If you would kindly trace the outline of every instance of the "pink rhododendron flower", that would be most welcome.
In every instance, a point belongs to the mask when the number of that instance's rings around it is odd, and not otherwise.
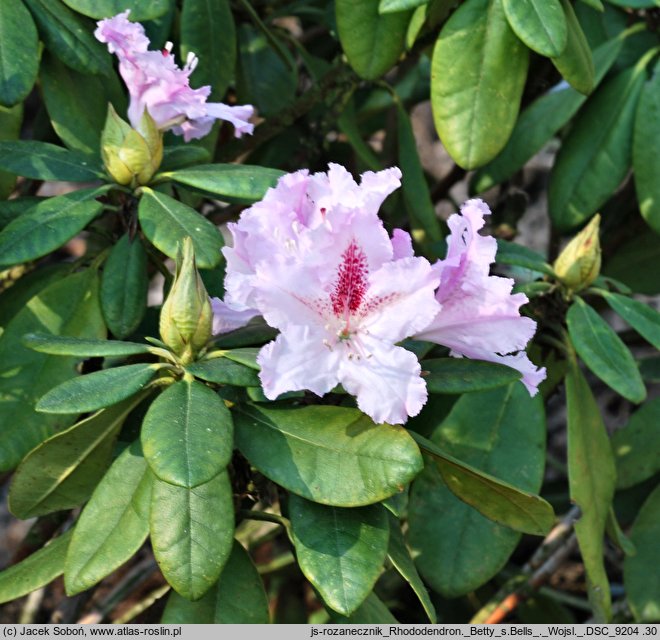
[[[270,400],[287,391],[307,389],[323,396],[340,382],[348,392],[356,396],[359,408],[378,422],[402,423],[420,411],[428,396],[416,355],[394,344],[426,327],[440,307],[432,294],[440,281],[425,258],[412,257],[410,236],[399,230],[391,241],[377,215],[380,204],[399,184],[399,169],[364,174],[359,186],[342,166],[331,165],[327,174],[309,174],[303,171],[283,177],[264,199],[243,213],[238,224],[230,226],[236,244],[224,250],[228,262],[225,303],[256,309],[270,325],[280,330],[278,338],[264,347],[259,354],[260,376],[265,394]]]
[[[545,369],[538,369],[529,359],[523,350],[536,331],[536,323],[529,318],[520,316],[519,307],[529,301],[523,293],[511,294],[514,280],[489,275],[490,266],[495,260],[497,247],[495,238],[480,235],[478,231],[484,226],[484,216],[491,212],[483,201],[475,199],[464,203],[460,215],[454,214],[447,220],[451,233],[448,239],[447,257],[433,266],[440,278],[440,284],[436,297],[442,308],[430,324],[414,337],[448,346],[453,356],[464,356],[504,364],[518,370],[523,374],[522,380],[532,396],[536,394],[538,385],[546,378]]]
[[[207,135],[216,119],[228,120],[235,126],[235,134],[238,138],[244,133],[252,133],[253,125],[248,122],[253,113],[253,107],[249,105],[235,106],[206,102],[212,89],[208,86],[192,89],[189,83],[189,77],[196,67],[198,60],[191,52],[183,68],[178,67],[171,52],[171,42],[162,52],[148,50],[150,43],[141,24],[128,21],[129,10],[99,22],[95,34],[96,38],[107,45],[110,52],[116,54],[119,60],[119,69],[129,91],[130,97],[128,116],[133,127],[137,129],[145,108],[161,130],[172,130],[176,135],[183,135],[185,142]]]
[[[229,332],[244,326],[259,313],[255,310],[251,309],[238,310],[229,306],[222,300],[216,297],[212,297],[211,303],[213,314],[213,322],[212,329],[213,335],[217,335]]]

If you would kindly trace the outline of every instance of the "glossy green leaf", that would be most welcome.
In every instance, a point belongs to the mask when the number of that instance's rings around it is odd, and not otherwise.
[[[136,331],[146,312],[149,281],[147,270],[147,256],[142,242],[137,238],[132,239],[126,233],[112,248],[104,267],[101,282],[101,303],[104,317],[109,330],[118,338],[125,338]]]
[[[183,597],[194,600],[201,598],[216,583],[232,551],[234,528],[234,513],[231,485],[227,473],[223,472],[208,482],[191,489],[176,486],[155,479],[152,494],[150,527],[152,545],[156,559],[164,576],[171,586]]]
[[[616,252],[603,268],[605,275],[622,282],[637,293],[652,295],[660,293],[660,280],[657,276],[656,270],[660,255],[660,236],[654,233],[636,234],[627,242],[621,245]]]
[[[431,623],[436,625],[437,621],[436,612],[427,590],[415,566],[414,562],[403,535],[400,522],[393,514],[389,515],[390,530],[388,552],[388,558],[403,578],[408,582],[420,601]]]
[[[90,75],[82,74],[68,67],[49,53],[43,55],[40,76],[41,87],[48,114],[52,125],[59,138],[70,148],[80,151],[94,157],[99,157],[100,137],[105,123],[109,101],[121,114],[125,111],[126,101],[116,73],[112,72],[107,76]]]
[[[588,98],[569,86],[564,88],[556,87],[539,98],[521,113],[507,144],[494,160],[478,171],[473,180],[472,189],[479,194],[509,178],[524,166],[526,162],[542,148],[577,112]],[[595,69],[595,84],[598,85],[617,58],[624,42],[623,36],[607,41],[593,51],[593,58]],[[524,248],[516,244],[512,246]]]
[[[160,167],[160,171],[165,172],[169,172],[181,169],[187,167],[207,162],[210,160],[210,153],[204,148],[188,144],[184,145],[166,146],[164,149],[163,160]]]
[[[211,389],[196,381],[181,380],[173,384],[152,403],[144,419],[141,436],[144,455],[156,476],[166,482],[183,487],[192,488],[207,482],[224,470],[231,458],[233,450],[233,426],[231,416],[223,401]]]
[[[140,21],[151,20],[160,17],[168,11],[172,0],[151,0],[147,1],[125,0],[63,0],[67,5],[77,12],[95,19],[108,18],[129,9],[131,10],[130,17],[131,21]]]
[[[49,51],[60,58],[65,64],[82,73],[108,75],[112,70],[111,57],[105,45],[98,41],[93,35],[94,27],[93,23],[72,11],[64,4],[58,0],[24,0],[32,15],[38,27],[40,36]]]
[[[482,361],[458,358],[440,358],[421,361],[421,365],[429,393],[441,393],[458,394],[466,392],[490,389],[509,384],[521,378],[521,374],[516,370],[503,365]]]
[[[144,396],[130,399],[90,416],[66,430],[51,437],[29,453],[21,463],[13,476],[9,497],[10,510],[18,517],[24,519],[76,507],[87,500],[110,464],[119,431],[126,417]]]
[[[257,362],[257,359],[260,349],[256,348],[236,348],[238,349],[233,349],[224,353],[224,357],[238,363],[255,370],[259,372],[260,368]]]
[[[380,0],[378,7],[378,10],[381,14],[405,11],[416,8],[429,3],[429,0]]]
[[[262,580],[245,549],[236,541],[234,541],[232,551],[216,585],[199,600],[192,602],[173,592],[169,597],[161,622],[165,624],[267,624],[269,620],[268,601]]]
[[[423,450],[432,457],[446,485],[456,496],[491,520],[517,531],[534,535],[546,535],[554,523],[555,515],[550,505],[538,495],[519,489],[448,454],[441,448],[414,432],[413,436]]]
[[[305,576],[319,592],[325,604],[342,615],[349,615],[357,609],[369,594],[381,572],[387,553],[389,534],[388,512],[379,504],[359,508],[347,509],[318,504],[290,494],[289,501],[289,514],[291,522],[291,533],[299,566]]]
[[[7,107],[13,106],[26,98],[31,91],[37,77],[39,56],[37,29],[31,15],[21,0],[3,0],[0,4],[0,63],[0,104]]]
[[[660,7],[660,3],[659,0],[607,0],[608,3],[614,5],[626,8],[647,8]]]
[[[648,305],[638,300],[629,297],[614,293],[603,291],[601,293],[611,308],[651,344],[657,348],[655,349],[660,349],[660,313]]]
[[[219,336],[215,339],[214,343],[218,348],[227,349],[233,349],[255,345],[262,345],[274,339],[277,335],[277,331],[263,323],[252,323],[247,326]]]
[[[22,345],[22,337],[29,332],[44,332],[74,337],[100,339],[106,335],[98,300],[98,276],[94,270],[86,270],[62,278],[43,289],[26,304],[6,326],[0,338],[0,430],[3,444],[0,450],[0,470],[12,469],[25,454],[54,432],[69,426],[75,416],[52,416],[36,413],[34,407],[37,399],[54,386],[76,375],[75,366],[77,359],[58,356],[51,356],[33,351]]]
[[[632,155],[637,196],[642,216],[656,233],[660,233],[660,182],[657,177],[660,173],[660,161],[655,149],[654,140],[660,139],[660,70],[657,66],[655,72],[643,88],[635,117],[633,138]]]
[[[586,221],[603,205],[616,190],[629,171],[631,163],[632,129],[638,100],[645,79],[642,65],[622,72],[604,84],[579,114],[557,157],[551,176],[548,195],[548,204],[551,218],[560,230],[569,230]]]
[[[0,233],[0,265],[11,265],[29,261],[45,255],[58,248],[77,234],[103,210],[103,205],[95,199],[106,193],[110,187],[105,187],[83,189],[57,197],[45,199],[9,224]]]
[[[568,31],[565,14],[559,0],[503,0],[503,6],[510,25],[518,37],[531,49],[542,55],[549,57],[559,56],[566,48]]]
[[[567,41],[563,53],[553,59],[553,63],[565,79],[578,91],[587,95],[593,90],[595,79],[594,62],[589,44],[571,3],[570,0],[560,0],[565,14],[567,29]]]
[[[633,556],[626,557],[624,564],[624,583],[628,602],[636,621],[641,622],[653,622],[657,623],[660,619],[660,573],[654,570],[660,563],[660,548],[657,543],[660,538],[660,487],[657,487],[644,503],[635,521],[631,534],[631,541],[635,546],[637,553]]]
[[[167,179],[203,192],[217,195],[232,201],[250,203],[262,199],[268,189],[275,186],[278,179],[284,174],[280,170],[248,165],[224,164],[201,165],[160,174],[159,178]]]
[[[603,12],[604,10],[604,6],[601,0],[581,0],[583,4],[584,4],[598,11]]]
[[[497,247],[496,262],[500,264],[507,264],[521,267],[535,271],[554,277],[554,272],[552,268],[541,254],[522,245],[504,240],[498,238]]]
[[[591,371],[613,389],[632,402],[639,403],[646,398],[646,390],[637,366],[629,350],[610,326],[597,312],[578,297],[568,310],[567,317],[567,324],[572,343],[580,357]]]
[[[236,32],[229,0],[184,0],[181,16],[181,57],[184,61],[191,51],[205,63],[198,65],[191,77],[193,86],[211,85],[212,89],[211,98],[216,101],[222,98],[233,78],[237,53]]]
[[[418,447],[403,427],[376,424],[356,409],[327,406],[317,406],[298,409],[268,409],[249,405],[234,412],[237,446],[249,461],[267,477],[296,494],[319,503],[348,507],[375,503],[398,492],[421,470],[423,462]]]
[[[609,539],[627,556],[631,556],[636,554],[636,548],[629,538],[625,535],[621,528],[617,519],[614,507],[613,506],[609,508],[606,524],[606,532]]]
[[[639,408],[631,417],[627,425],[622,429],[616,431],[612,437],[612,443],[617,469],[617,489],[625,489],[640,483],[650,478],[660,471],[660,430],[658,426],[660,422],[660,397],[649,401]]]
[[[575,362],[570,367],[566,379],[568,438],[568,461],[570,498],[581,510],[581,516],[574,526],[586,571],[589,597],[597,622],[608,622],[611,614],[610,589],[603,562],[604,543],[603,539],[606,521],[614,493],[616,471],[610,443],[596,402],[589,386]]]
[[[338,34],[343,49],[352,68],[363,78],[370,80],[378,78],[391,68],[398,60],[404,49],[404,42],[410,14],[406,12],[379,14],[379,0],[335,0],[335,8]]]
[[[660,356],[642,358],[639,362],[640,375],[642,375],[643,379],[649,382],[660,382]]]
[[[436,129],[447,151],[460,166],[471,169],[484,165],[495,157],[506,144],[517,120],[528,64],[528,50],[512,31],[508,23],[500,0],[467,0],[452,15],[442,28],[434,50],[432,64],[431,99]]]
[[[18,563],[7,568],[0,573],[0,604],[14,600],[44,586],[62,574],[64,567],[64,558],[73,532],[70,530],[53,540],[46,546]]]
[[[409,541],[419,571],[432,588],[447,597],[453,597],[471,591],[488,580],[502,568],[520,539],[520,533],[495,523],[455,496],[446,484],[462,492],[463,501],[467,498],[485,512],[489,511],[500,519],[513,518],[527,527],[546,528],[548,508],[541,499],[529,494],[539,490],[542,482],[545,453],[545,420],[540,397],[531,398],[523,385],[514,384],[509,387],[464,395],[432,435],[433,443],[443,455],[440,459],[451,464],[442,476],[437,465],[429,464],[412,486],[408,508],[409,520]],[[471,470],[462,463],[478,468],[482,475],[497,475],[501,480],[500,485],[518,488],[517,497],[510,493],[497,498],[498,486],[481,481],[467,483]],[[446,450],[452,458],[444,455]]]
[[[16,141],[0,142],[0,168],[13,173],[33,179],[46,180],[58,180],[74,182],[88,182],[96,180],[103,176],[99,166],[88,156],[80,152],[73,151],[52,144],[36,141],[29,141],[22,140]]]
[[[177,249],[185,237],[192,238],[197,266],[201,268],[211,268],[217,265],[222,257],[220,251],[223,245],[222,236],[216,227],[199,213],[184,204],[165,194],[143,187],[143,192],[140,200],[138,212],[141,228],[148,239],[161,251],[170,258],[175,259],[177,255]]]
[[[145,344],[117,341],[103,340],[89,340],[42,333],[30,333],[23,337],[22,343],[29,348],[37,352],[58,355],[84,357],[115,357],[149,353],[149,345]]]
[[[83,510],[76,525],[65,563],[65,586],[68,595],[73,595],[90,588],[131,558],[143,544],[149,532],[148,523],[152,482],[152,476],[140,451],[139,442],[134,442],[114,462]]]
[[[92,411],[113,405],[139,392],[155,377],[157,372],[163,365],[157,364],[140,363],[106,369],[65,381],[52,389],[40,398],[36,406],[36,410],[43,413],[72,414]]]
[[[17,198],[9,200],[0,200],[0,230],[12,221],[25,213],[31,208],[43,200],[43,198],[29,196],[27,197]]]
[[[331,610],[329,613],[331,618],[335,623],[340,624],[398,624],[398,622],[394,617],[385,604],[372,592],[367,597],[359,608],[348,617],[339,614]]]
[[[256,387],[260,386],[260,382],[257,373],[254,369],[238,363],[224,357],[210,360],[200,361],[186,367],[187,371],[199,379],[219,384],[223,384],[244,387]]]
[[[441,241],[443,235],[422,167],[410,118],[401,104],[397,102],[397,115],[399,163],[402,173],[402,186],[405,203],[412,220],[417,222],[424,233],[424,241],[429,242]]]
[[[10,108],[0,106],[0,140],[16,140],[19,138],[24,112],[23,103],[20,103]],[[16,183],[16,175],[2,171],[0,171],[0,199],[8,198],[14,190]],[[6,225],[12,218],[7,219],[6,208],[3,212],[0,208],[0,229]],[[7,200],[0,203],[5,208]]]

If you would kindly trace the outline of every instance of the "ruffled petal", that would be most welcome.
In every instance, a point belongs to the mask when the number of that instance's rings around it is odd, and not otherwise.
[[[338,379],[339,352],[328,348],[323,341],[323,335],[304,327],[291,329],[286,335],[280,334],[277,339],[267,344],[260,350],[257,361],[261,368],[259,375],[266,397],[273,400],[283,393],[290,391],[309,390],[321,396],[336,386]]]
[[[393,230],[392,239],[393,257],[394,261],[403,258],[412,257],[414,254],[411,237],[409,233],[397,228]]]
[[[357,397],[358,407],[377,423],[401,424],[406,422],[408,418],[416,415],[420,412],[428,397],[426,384],[420,375],[421,367],[415,355],[407,350],[372,338],[360,338],[361,357],[343,358],[340,364],[339,379],[346,391]]]

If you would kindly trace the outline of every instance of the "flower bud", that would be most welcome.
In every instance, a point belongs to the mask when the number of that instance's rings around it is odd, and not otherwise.
[[[192,361],[197,353],[206,345],[212,335],[213,314],[208,294],[196,268],[192,240],[187,236],[178,252],[175,276],[171,289],[162,307],[159,326],[161,338],[165,344],[181,357],[184,364]]]
[[[572,292],[577,292],[589,286],[599,276],[601,264],[601,251],[599,237],[600,214],[596,214],[585,228],[568,243],[555,262],[553,266],[555,273],[563,285]]]
[[[127,185],[134,187],[147,184],[159,167],[163,156],[163,147],[162,134],[149,114],[145,109],[137,130],[133,128],[119,116],[110,104],[101,140],[101,153],[106,169],[110,175],[118,184]]]

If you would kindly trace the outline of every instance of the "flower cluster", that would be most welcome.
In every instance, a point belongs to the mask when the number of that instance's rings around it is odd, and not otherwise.
[[[118,56],[120,73],[129,90],[130,100],[128,115],[132,126],[138,130],[145,108],[161,130],[172,130],[175,134],[183,136],[185,141],[203,137],[209,133],[215,120],[220,119],[233,123],[237,137],[253,131],[253,125],[248,121],[254,112],[251,105],[234,106],[206,102],[212,89],[208,86],[192,89],[189,82],[189,77],[196,67],[198,60],[194,54],[190,53],[183,69],[179,68],[175,62],[171,43],[167,44],[163,51],[149,51],[150,42],[141,24],[128,21],[129,10],[99,22],[95,34],[96,38],[107,45],[109,51]]]
[[[287,391],[307,389],[321,396],[340,384],[357,398],[358,406],[375,421],[399,424],[420,412],[428,397],[417,356],[397,344],[410,336],[450,346],[451,354],[501,362],[520,370],[531,394],[546,374],[531,363],[522,350],[535,332],[535,322],[519,315],[519,307],[528,300],[521,294],[511,295],[513,280],[488,275],[496,250],[495,240],[478,234],[489,208],[478,199],[467,202],[460,215],[451,216],[447,257],[432,266],[426,259],[414,256],[410,236],[399,228],[389,237],[377,213],[384,199],[401,184],[397,167],[376,173],[366,172],[358,185],[342,166],[331,164],[327,173],[310,174],[305,170],[284,176],[263,200],[243,212],[238,223],[230,225],[234,245],[223,250],[227,261],[226,300],[214,300],[217,331],[233,329],[258,314],[281,334],[259,352],[260,378],[267,398],[273,399]]]

